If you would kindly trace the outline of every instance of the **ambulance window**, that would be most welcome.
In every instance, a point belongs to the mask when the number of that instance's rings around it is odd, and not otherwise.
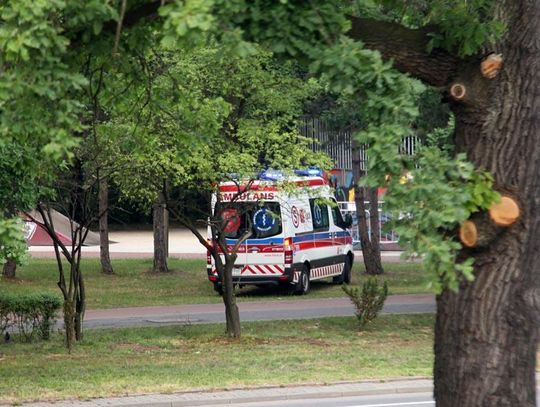
[[[226,237],[234,239],[240,238],[250,228],[252,233],[249,238],[266,238],[282,233],[282,226],[280,210],[280,205],[276,202],[254,203],[236,202],[234,203],[223,203],[216,207],[216,215],[220,218],[222,227]]]
[[[279,203],[275,202],[265,202],[264,204],[256,206],[251,212],[251,220],[253,231],[253,238],[267,238],[281,233],[282,229]]]
[[[320,199],[310,199],[310,207],[312,216],[313,226],[314,230],[323,229],[329,229],[329,221],[328,208],[326,204],[322,203]]]
[[[332,216],[334,224],[339,227],[343,227],[344,223],[344,221],[340,210],[335,200],[334,199],[335,206],[332,206],[331,209]]]
[[[216,208],[216,214],[218,214],[224,233],[227,238],[239,238],[245,231],[247,227],[245,208],[242,208],[242,206],[237,204],[231,204],[225,205]]]

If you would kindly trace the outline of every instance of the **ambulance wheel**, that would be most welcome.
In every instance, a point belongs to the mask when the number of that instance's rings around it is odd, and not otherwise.
[[[303,267],[300,275],[298,284],[298,288],[296,292],[299,295],[305,295],[309,292],[310,288],[309,268],[305,264]]]
[[[343,278],[343,282],[347,284],[350,284],[352,275],[351,261],[350,261],[349,257],[346,257],[345,263],[344,266],[342,273]]]
[[[221,296],[223,296],[223,288],[221,284],[219,283],[214,283],[214,290]]]
[[[351,280],[351,270],[350,261],[348,257],[345,260],[344,264],[343,269],[340,275],[336,276],[333,278],[333,282],[337,284],[342,284],[344,283],[349,284]]]

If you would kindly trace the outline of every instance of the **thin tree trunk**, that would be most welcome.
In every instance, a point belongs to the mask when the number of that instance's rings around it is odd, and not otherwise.
[[[16,270],[17,266],[15,261],[10,258],[9,257],[3,267],[2,277],[7,278],[14,279],[16,276]]]
[[[167,258],[168,256],[168,247],[167,212],[164,194],[160,193],[158,200],[154,206],[153,215],[154,246],[154,261],[153,272],[157,273],[168,272]]]
[[[79,269],[78,276],[78,294],[76,299],[75,312],[75,339],[80,342],[83,338],[83,323],[85,311],[86,301],[86,295],[84,279],[82,274]],[[80,268],[80,262],[77,266],[77,268]]]
[[[75,333],[75,307],[73,301],[65,298],[63,306],[64,327],[66,334],[66,346],[68,350],[68,353],[71,353],[76,338]]]
[[[353,140],[352,151],[353,158],[352,163],[353,169],[353,178],[355,193],[355,203],[357,214],[359,233],[364,264],[366,269],[366,273],[370,275],[378,275],[384,272],[381,261],[381,256],[379,242],[380,238],[379,229],[378,201],[376,188],[366,188],[360,186],[359,182],[363,174],[361,167],[361,159],[360,155],[361,147],[357,142]],[[367,208],[365,203],[366,199],[366,189],[368,190],[368,197],[370,201],[369,207],[371,232],[368,229],[368,223],[365,215]]]
[[[113,274],[114,272],[110,259],[109,246],[109,236],[108,213],[108,197],[109,193],[108,188],[108,181],[106,177],[100,177],[99,180],[99,222],[100,244],[100,259],[102,271],[105,274]]]
[[[370,218],[370,240],[371,246],[370,248],[371,252],[369,257],[371,263],[369,269],[366,265],[367,274],[383,274],[384,270],[382,266],[380,242],[380,219],[378,207],[378,188],[373,187],[371,188],[367,188],[367,197],[369,202]],[[365,255],[363,259],[366,259]]]
[[[236,298],[234,292],[234,287],[232,279],[232,270],[234,263],[234,259],[224,265],[223,276],[223,301],[225,306],[227,335],[232,338],[240,338],[241,334],[241,330],[239,310],[236,302]]]

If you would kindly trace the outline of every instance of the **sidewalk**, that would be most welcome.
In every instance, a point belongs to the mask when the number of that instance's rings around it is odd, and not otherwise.
[[[153,256],[153,236],[151,231],[117,231],[110,233],[110,249],[111,258],[115,259],[130,258],[149,258]],[[206,258],[206,250],[188,229],[170,229],[169,242],[169,253],[170,257],[186,258]],[[54,257],[54,250],[52,246],[30,246],[29,251],[32,257],[43,258],[47,258]],[[394,262],[403,261],[400,259],[401,251],[381,251],[382,257],[384,262]],[[99,257],[100,248],[98,244],[95,246],[84,246],[82,249],[83,257],[88,258],[94,258]],[[355,251],[355,255],[357,259],[361,259],[362,251]],[[206,230],[200,230],[202,235],[206,237]]]
[[[112,258],[148,258],[153,256],[153,236],[152,231],[116,231],[109,234],[110,243],[109,249]],[[169,253],[171,257],[198,258],[206,258],[206,249],[201,245],[190,231],[185,229],[171,229],[169,236]],[[30,253],[33,257],[50,257],[54,256],[54,250],[52,246],[32,246],[28,248]],[[90,258],[99,257],[100,249],[99,245],[85,246],[82,249],[83,257]],[[199,230],[205,237],[206,235],[206,230]]]
[[[169,407],[215,405],[226,405],[234,403],[242,403],[302,399],[315,399],[339,397],[361,396],[385,394],[414,393],[428,393],[433,391],[432,378],[397,378],[399,379],[378,380],[332,384],[328,385],[308,385],[284,387],[265,387],[250,389],[237,389],[206,392],[186,392],[170,394],[154,394],[96,399],[88,401],[78,401],[74,400],[54,403],[29,403],[22,406],[30,407],[109,407],[113,406],[130,407]]]

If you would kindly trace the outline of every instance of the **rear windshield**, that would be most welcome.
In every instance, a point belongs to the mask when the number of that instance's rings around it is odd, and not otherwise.
[[[275,202],[223,202],[216,205],[216,216],[221,219],[223,229],[227,238],[240,238],[247,230],[251,230],[251,234],[250,238],[265,238],[277,235],[282,232],[282,226],[280,208],[279,203]]]

